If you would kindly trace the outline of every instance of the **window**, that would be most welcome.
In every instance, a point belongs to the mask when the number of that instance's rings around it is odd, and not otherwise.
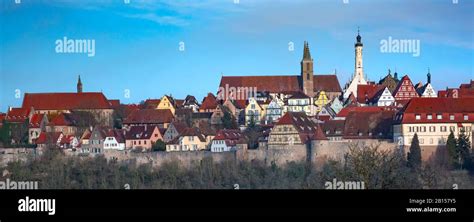
[[[469,120],[468,115],[466,114],[464,114],[463,119],[466,120],[464,121]]]
[[[421,115],[420,114],[416,114],[415,117],[416,120],[420,120],[421,119]]]
[[[445,126],[441,126],[440,129],[441,132],[446,132],[447,131],[447,127]]]
[[[450,120],[454,120],[454,115],[452,114],[450,114]]]
[[[428,114],[427,117],[428,120],[432,120],[432,115],[430,114]]]
[[[441,114],[437,114],[437,119],[440,120],[442,119],[442,115]]]
[[[436,127],[434,126],[430,126],[429,129],[430,132],[435,132],[436,131]]]
[[[144,145],[148,144],[147,143],[146,139],[144,142]]]
[[[456,127],[452,126],[450,127],[450,131],[451,131],[455,132],[455,128]]]

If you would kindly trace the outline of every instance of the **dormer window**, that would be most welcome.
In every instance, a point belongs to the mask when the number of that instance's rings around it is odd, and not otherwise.
[[[463,118],[465,121],[469,120],[469,118],[467,114],[464,114]]]
[[[454,120],[454,114],[450,114],[450,120]]]
[[[442,115],[441,114],[437,114],[437,119],[440,120],[442,119]]]
[[[432,115],[430,114],[428,114],[427,117],[428,120],[432,120]]]
[[[421,115],[420,114],[416,114],[415,117],[416,120],[420,120],[421,119]]]

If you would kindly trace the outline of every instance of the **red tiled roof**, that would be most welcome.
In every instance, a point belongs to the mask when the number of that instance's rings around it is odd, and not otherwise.
[[[295,127],[299,134],[301,141],[305,142],[310,139],[325,140],[327,139],[322,131],[322,127],[318,124],[312,121],[305,113],[301,112],[287,112],[284,116],[280,118],[276,125],[291,125]]]
[[[75,121],[70,113],[61,113],[53,117],[49,123],[49,125],[54,126],[71,126],[76,125]]]
[[[70,144],[73,140],[76,137],[72,135],[66,135],[62,137],[60,143],[62,145],[66,144]]]
[[[474,80],[471,80],[470,83],[465,84],[461,84],[459,88],[462,89],[474,89]]]
[[[106,136],[109,137],[114,137],[118,143],[124,143],[125,141],[125,130],[121,129],[109,129]]]
[[[399,114],[399,122],[401,117],[401,123],[434,123],[457,122],[463,122],[474,123],[474,98],[414,98],[410,100]],[[441,114],[441,119],[436,118],[438,114]],[[416,115],[421,115],[419,120],[416,119]],[[464,115],[467,115],[468,119],[464,120]],[[450,117],[452,115],[455,117],[452,121]],[[428,119],[428,115],[431,115],[431,119],[432,120]]]
[[[145,109],[156,109],[158,106],[161,100],[159,99],[146,99],[143,105],[144,110]]]
[[[256,87],[257,91],[264,92],[281,93],[286,91],[290,91],[294,92],[299,91],[303,88],[300,85],[300,75],[278,75],[276,76],[224,76],[221,78],[220,87],[226,87],[227,84],[230,87]],[[338,80],[336,75],[314,75],[313,81],[314,87],[315,92],[319,91],[334,92],[340,92],[341,88]]]
[[[199,109],[202,110],[215,109],[217,106],[218,105],[216,97],[211,93],[207,93],[209,94],[203,99],[202,104]]]
[[[129,131],[127,133],[126,131],[125,139],[127,140],[146,139],[150,139],[153,135],[154,129],[158,127],[156,126],[131,126]]]
[[[350,112],[374,112],[394,109],[393,107],[388,107],[370,106],[360,106],[362,107],[354,106],[349,106],[340,110],[340,111],[337,115],[337,117],[346,117],[348,116]]]
[[[191,128],[186,128],[181,134],[179,137],[186,136],[194,136],[198,137],[198,138],[201,142],[205,142],[206,140],[201,132],[199,128],[193,127],[189,127]]]
[[[25,93],[23,102],[22,107],[27,108],[34,107],[35,110],[63,110],[86,109],[112,109],[108,101],[105,96],[101,93],[93,92],[86,92],[84,93]]]
[[[124,121],[124,124],[138,124],[142,123],[147,124],[157,124],[170,123],[173,119],[174,118],[172,113],[170,110],[166,109],[156,110],[158,109],[145,109],[141,110],[136,110],[131,113],[130,114]]]
[[[238,143],[245,143],[244,141],[244,137],[241,131],[240,130],[230,129],[222,129],[224,130],[219,130],[213,140],[224,140],[227,146],[234,146]]]
[[[31,110],[28,106],[28,108],[11,108],[6,115],[5,120],[7,120],[9,122],[17,122],[15,123],[25,122],[29,117],[29,115]]]
[[[34,140],[35,144],[45,144],[50,143],[55,144],[58,142],[59,138],[62,134],[61,132],[41,132],[37,139]]]
[[[115,108],[116,107],[120,106],[120,100],[118,99],[114,99],[112,100],[108,100],[111,107]]]
[[[358,85],[357,90],[357,101],[364,104],[368,102],[366,101],[372,101],[373,99],[380,91],[385,89],[385,86],[377,84],[373,84],[371,85]]]
[[[328,120],[327,122],[326,120],[322,126],[324,132],[326,136],[342,136],[344,130],[344,126],[345,120]]]
[[[474,98],[474,89],[466,88],[455,89],[451,88],[452,89],[440,90],[438,92],[438,97],[442,97],[459,98]]]
[[[41,122],[43,119],[45,115],[43,114],[33,114],[30,120],[30,124],[29,126],[33,128],[36,128],[40,127]]]
[[[392,127],[394,116],[396,112],[392,110],[386,111],[359,112],[350,112],[346,118],[344,126],[343,138],[348,139],[366,139],[370,138],[387,139],[392,138]]]

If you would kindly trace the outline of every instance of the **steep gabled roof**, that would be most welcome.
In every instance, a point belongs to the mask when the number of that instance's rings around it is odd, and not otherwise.
[[[156,126],[131,126],[129,130],[126,132],[125,137],[126,140],[149,139],[153,136],[154,129],[158,127]]]
[[[33,114],[30,120],[29,126],[32,128],[36,128],[40,127],[41,123],[41,122],[43,119],[45,115],[46,114]]]
[[[216,98],[212,93],[208,93],[208,95],[203,99],[202,104],[200,107],[200,110],[215,109],[217,107],[218,103]]]
[[[59,142],[59,138],[63,135],[62,132],[41,132],[39,136],[34,141],[35,144],[49,144],[47,143],[55,144]]]
[[[374,84],[370,85],[358,85],[357,90],[357,101],[360,103],[364,104],[373,100],[377,93],[384,90],[385,88],[385,86],[383,85]]]
[[[280,118],[278,122],[274,125],[292,125],[298,132],[300,138],[303,143],[305,143],[309,140],[313,139],[320,140],[325,140],[327,139],[322,131],[321,126],[310,119],[305,113],[301,112],[287,112],[284,116]]]

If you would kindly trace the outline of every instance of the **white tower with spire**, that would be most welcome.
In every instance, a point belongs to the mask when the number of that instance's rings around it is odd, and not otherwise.
[[[360,85],[364,85],[368,84],[364,77],[363,66],[363,45],[361,41],[361,37],[358,28],[358,34],[356,38],[357,42],[355,44],[355,67],[354,74],[352,78],[346,86],[344,90],[344,94],[343,95],[344,99],[345,99],[349,97],[351,93],[356,97],[357,97],[357,86]]]

